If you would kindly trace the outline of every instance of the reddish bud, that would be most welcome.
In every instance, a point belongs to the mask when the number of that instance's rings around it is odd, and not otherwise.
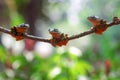
[[[25,49],[29,51],[32,51],[34,49],[35,41],[30,39],[25,39]]]
[[[5,63],[5,66],[10,69],[13,69],[12,64],[8,59]]]
[[[108,76],[111,70],[111,61],[110,60],[106,60],[105,63],[105,74]]]

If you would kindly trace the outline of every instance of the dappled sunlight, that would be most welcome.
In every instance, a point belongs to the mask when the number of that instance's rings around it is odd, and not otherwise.
[[[3,46],[7,48],[7,49],[12,51],[13,54],[18,55],[16,54],[21,54],[23,52],[24,48],[24,46],[25,46],[23,41],[16,42],[14,38],[13,39],[10,35],[4,34],[3,33],[1,38],[3,39],[1,39]]]
[[[69,50],[70,53],[76,56],[82,56],[82,51],[79,49],[75,47],[70,47]]]
[[[1,41],[4,46],[8,49],[11,48],[14,42],[14,38],[13,40],[12,36],[6,34],[2,34]]]
[[[87,76],[81,75],[78,77],[78,80],[89,80],[89,78]]]
[[[11,78],[15,77],[15,73],[14,70],[10,69],[6,69],[6,71],[5,71],[8,77]]]
[[[16,60],[17,61],[14,61],[12,65],[13,67],[13,69],[18,69],[19,68],[21,64],[20,61]]]
[[[30,62],[31,61],[34,59],[34,55],[33,52],[29,51],[25,51],[26,54],[22,54],[25,56],[26,60]]]
[[[59,74],[61,73],[61,68],[60,67],[56,67],[52,69],[49,74],[51,78],[53,78]]]
[[[49,43],[37,42],[35,46],[35,51],[38,55],[39,53],[39,56],[43,58],[47,58],[51,56],[50,55],[52,54],[53,49],[52,45],[48,44]]]

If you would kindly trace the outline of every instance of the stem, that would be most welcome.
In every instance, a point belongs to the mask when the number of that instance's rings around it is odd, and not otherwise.
[[[95,32],[95,29],[91,29],[89,30],[84,32],[74,35],[68,37],[68,40],[73,40],[87,35],[91,34]],[[27,34],[26,32],[23,36],[24,38],[28,38],[33,40],[45,42],[52,44],[53,44],[51,41],[51,39],[44,39],[40,37],[35,36]],[[117,18],[119,17],[114,17],[112,22],[108,23],[107,22],[107,27],[111,27],[111,26],[120,24],[120,19]],[[0,28],[0,32],[2,32],[7,34],[12,35],[11,30],[1,27]]]

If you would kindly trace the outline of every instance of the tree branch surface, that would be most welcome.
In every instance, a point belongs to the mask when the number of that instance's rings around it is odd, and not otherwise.
[[[24,38],[26,38],[38,41],[45,42],[52,44],[54,46],[61,46],[66,45],[68,41],[80,38],[81,37],[94,33],[98,34],[102,34],[105,30],[106,31],[107,28],[112,26],[120,24],[120,19],[117,18],[119,17],[114,17],[112,21],[110,22],[109,23],[102,19],[100,19],[100,23],[96,25],[96,23],[88,19],[91,23],[93,26],[92,28],[91,26],[91,29],[87,31],[74,35],[70,36],[67,35],[69,34],[60,33],[59,31],[55,30],[50,32],[49,30],[49,32],[52,36],[53,37],[49,39],[45,39],[37,36],[30,35],[25,32],[24,32],[21,31],[20,33],[19,29],[15,28],[13,29],[8,29],[1,27],[0,28],[0,32],[5,33],[11,35],[17,39],[15,40],[22,40]],[[15,29],[16,33],[13,32],[14,30]],[[18,39],[19,37],[20,39]]]

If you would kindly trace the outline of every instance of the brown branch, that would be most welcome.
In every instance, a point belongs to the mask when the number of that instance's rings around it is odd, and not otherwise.
[[[87,35],[94,33],[95,30],[89,30],[87,31],[86,31],[82,33],[77,34],[69,37],[67,38],[70,40],[76,39]]]
[[[11,35],[11,31],[8,29],[1,27],[0,28],[0,32],[6,33]]]
[[[38,41],[47,42],[47,43],[51,43],[50,40],[51,39],[44,39],[40,37],[30,35],[26,34],[25,33],[24,37],[27,38]]]
[[[68,37],[69,40],[77,39],[78,38],[91,34],[95,32],[95,28],[97,27],[94,27],[94,29],[91,29],[82,33],[78,34]],[[108,23],[106,23],[107,27],[111,27],[111,26],[120,24],[120,19],[117,18],[119,17],[114,17],[112,22]],[[102,20],[102,19],[101,18],[101,20]]]
[[[24,38],[28,38],[33,40],[36,40],[36,41],[42,41],[42,42],[46,42],[52,44],[53,46],[56,46],[59,43],[60,46],[63,46],[61,45],[63,43],[63,45],[65,44],[66,45],[67,44],[67,41],[64,41],[65,39],[60,39],[60,38],[54,37],[52,36],[52,39],[44,39],[40,37],[34,36],[33,35],[29,35],[26,33],[21,35],[22,35]],[[67,37],[68,36],[62,35],[64,38],[67,38],[67,40],[69,41],[69,40],[73,40],[90,34],[95,33],[97,27],[94,26],[94,27],[91,28],[91,29],[82,33],[80,33],[75,35]],[[113,18],[113,21],[109,23],[105,23],[106,26],[108,27],[104,31],[109,27],[113,26],[113,25],[117,25],[120,24],[120,20],[116,17]],[[13,35],[12,31],[8,29],[2,27],[0,27],[0,32],[7,33],[7,34]],[[57,43],[57,41],[56,40],[59,40],[59,42]],[[53,39],[55,39],[53,40]],[[101,24],[100,24],[101,25]],[[55,40],[55,41],[54,40]],[[62,41],[62,42],[61,41]]]
[[[39,41],[46,42],[50,43],[50,39],[43,39],[40,37],[30,35],[26,34],[22,35],[25,37],[23,38],[27,38]],[[1,27],[0,28],[0,32],[7,33],[7,34],[11,35],[11,30]]]

